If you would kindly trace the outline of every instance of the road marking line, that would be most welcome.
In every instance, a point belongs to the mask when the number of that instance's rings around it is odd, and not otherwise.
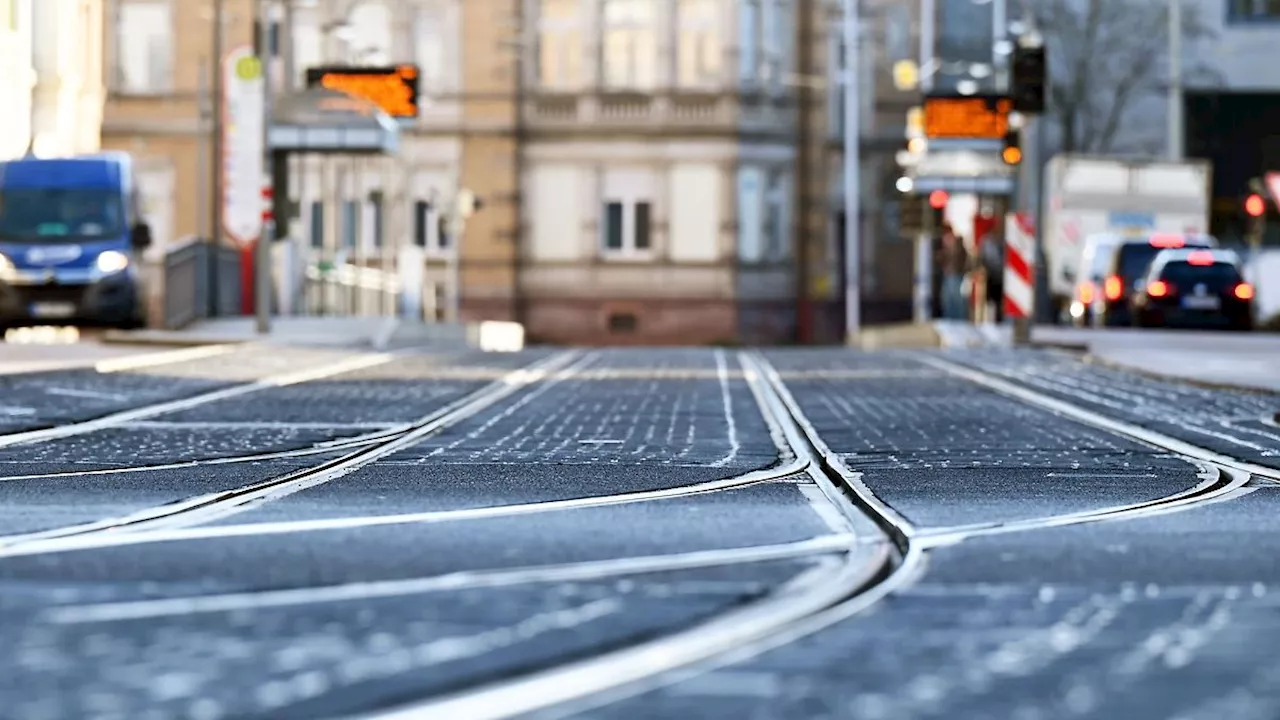
[[[24,545],[8,547],[2,544],[6,539],[0,536],[0,557],[65,552],[129,545],[253,536],[254,537],[324,531],[349,530],[412,524],[432,524],[482,520],[673,499],[745,487],[804,472],[807,464],[801,461],[792,461],[774,468],[754,471],[728,478],[672,488],[528,503],[390,515],[352,516],[311,520],[285,521],[138,531],[101,536],[69,537],[41,541],[38,547],[28,548]]]
[[[410,430],[378,445],[353,452],[320,465],[231,490],[207,494],[134,512],[129,515],[44,531],[0,537],[0,557],[130,544],[129,539],[154,529],[181,527],[223,518],[339,478],[381,458],[399,451],[440,430],[467,419],[531,383],[555,373],[548,382],[554,384],[572,376],[579,366],[594,360],[595,355],[588,355],[567,368],[560,369],[578,353],[570,351],[536,363],[534,367],[515,370],[507,377],[428,415]]]
[[[1251,479],[1248,473],[1232,468],[1220,470],[1216,467],[1205,465],[1198,474],[1201,482],[1181,492],[1147,501],[1041,517],[1002,522],[980,523],[958,526],[929,528],[916,537],[926,549],[952,545],[974,537],[1022,532],[1121,519],[1145,518],[1200,506],[1241,491]]]
[[[126,401],[130,398],[128,396],[115,393],[107,393],[69,388],[48,387],[44,389],[44,392],[51,395],[87,399],[91,399],[108,400],[120,402]]]
[[[732,462],[738,455],[741,447],[733,409],[733,400],[729,380],[729,371],[724,351],[716,348],[715,357],[717,368],[717,375],[721,390],[723,409],[726,421],[728,439],[730,446],[730,452],[724,457],[710,465],[710,467],[722,467]]]
[[[62,425],[50,428],[0,435],[0,447],[42,442],[82,435],[140,420],[193,408],[219,401],[238,397],[268,389],[285,387],[386,364],[394,358],[394,354],[378,354],[351,358],[307,370],[290,372],[185,398],[163,402],[110,414],[96,419]]]
[[[97,373],[108,374],[159,366],[192,360],[220,356],[236,351],[238,345],[223,344],[144,354],[100,361],[92,366]]]
[[[55,608],[44,612],[44,618],[56,624],[79,624],[282,607],[383,598],[481,588],[495,588],[526,584],[592,581],[613,577],[806,558],[827,553],[849,552],[853,536],[845,534],[821,536],[798,542],[707,550],[516,568],[456,572],[425,578],[350,583],[328,586],[96,604]]]
[[[1233,458],[1128,422],[1111,418],[1079,406],[1024,387],[982,371],[974,370],[947,360],[922,354],[918,357],[920,361],[1001,394],[1086,424],[1191,458],[1273,480],[1280,481],[1280,469],[1271,468]]]

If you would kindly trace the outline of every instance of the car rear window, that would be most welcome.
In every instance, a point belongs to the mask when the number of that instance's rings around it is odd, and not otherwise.
[[[1163,248],[1154,246],[1147,243],[1127,243],[1120,246],[1116,264],[1117,272],[1125,282],[1126,287],[1131,286],[1133,281],[1144,276],[1155,256],[1161,252]],[[1208,245],[1195,241],[1186,243],[1186,247],[1208,247]]]
[[[1218,292],[1241,282],[1242,277],[1238,269],[1233,263],[1217,262],[1211,265],[1193,265],[1185,261],[1169,262],[1161,272],[1161,278],[1175,286],[1189,289],[1197,284],[1203,283],[1209,291]]]

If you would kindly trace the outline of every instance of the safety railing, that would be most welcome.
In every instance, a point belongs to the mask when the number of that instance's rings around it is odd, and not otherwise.
[[[393,316],[399,313],[401,281],[397,274],[385,272],[379,269],[348,264],[323,266],[309,265],[304,272],[303,285],[303,312],[308,315],[319,316]]]
[[[240,253],[235,249],[227,247],[216,248],[209,241],[194,237],[188,237],[166,247],[161,266],[163,299],[162,306],[162,325],[168,329],[179,329],[195,321],[211,317],[239,314],[241,293]],[[217,263],[216,274],[212,272],[212,263]],[[211,284],[216,281],[216,291]]]

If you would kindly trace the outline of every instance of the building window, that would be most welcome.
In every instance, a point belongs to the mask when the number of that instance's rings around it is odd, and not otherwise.
[[[722,52],[721,39],[719,35],[719,0],[679,0],[677,20],[677,81],[680,86],[695,87],[713,84],[720,79]]]
[[[384,247],[384,193],[380,190],[374,190],[369,193],[368,207],[371,214],[371,223],[372,245],[376,250]]]
[[[761,79],[775,88],[781,88],[784,74],[788,65],[790,46],[789,38],[790,16],[786,0],[762,0],[761,45],[762,55],[760,62]]]
[[[415,17],[414,26],[414,44],[416,59],[419,66],[419,94],[425,98],[443,91],[443,77],[445,66],[445,39],[447,35],[444,28],[443,18],[440,13],[421,8]]]
[[[636,250],[646,251],[651,248],[651,204],[647,202],[639,202],[634,204],[634,224],[633,243]]]
[[[173,36],[172,9],[169,0],[129,0],[120,4],[114,43],[115,59],[114,78],[116,91],[127,94],[159,94],[171,91],[173,79]]]
[[[437,211],[433,204],[427,201],[416,201],[414,207],[414,215],[413,220],[414,244],[424,249],[429,253],[442,253],[448,251],[451,245],[451,240],[447,225],[447,218]]]
[[[765,258],[782,259],[788,256],[788,185],[786,175],[781,171],[770,174],[764,202],[764,221],[763,225]]]
[[[1246,22],[1255,21],[1271,21],[1280,20],[1280,0],[1228,0],[1228,16],[1230,20]]]
[[[392,16],[388,7],[381,2],[366,2],[356,6],[350,13],[350,20],[353,38],[349,44],[349,61],[357,64],[372,65],[385,65],[390,63],[392,55]]]
[[[605,203],[604,224],[604,242],[606,250],[618,252],[623,250],[625,245],[624,213],[624,203],[615,201]]]
[[[844,126],[844,46],[842,38],[839,33],[831,33],[828,37],[828,76],[830,80],[827,85],[828,105],[828,124],[831,137],[842,137]]]
[[[321,31],[315,24],[315,19],[308,17],[300,17],[295,20],[295,25],[293,29],[292,48],[297,75],[296,81],[300,84],[305,83],[306,69],[318,67],[322,64],[323,54],[323,40]]]
[[[325,210],[323,202],[317,201],[310,202],[309,216],[309,227],[310,243],[313,248],[320,249],[324,248],[325,214]]]
[[[609,200],[604,203],[603,232],[603,243],[606,254],[621,255],[646,253],[652,249],[652,207],[649,201],[626,202],[621,200]]]
[[[579,11],[581,7],[581,0],[543,0],[538,21],[538,82],[540,86],[552,89],[577,87],[582,81],[582,56],[583,50]]]
[[[649,90],[656,84],[657,55],[655,13],[656,4],[649,0],[605,0],[603,19],[603,33],[602,76],[606,87],[616,89]]]
[[[739,40],[739,71],[740,79],[743,85],[753,85],[759,80],[760,58],[759,40],[760,32],[760,0],[741,0],[738,10],[740,17]]]
[[[358,231],[358,202],[351,200],[347,200],[342,203],[341,208],[342,216],[341,220],[342,234],[340,241],[340,247],[345,248],[355,248]]]

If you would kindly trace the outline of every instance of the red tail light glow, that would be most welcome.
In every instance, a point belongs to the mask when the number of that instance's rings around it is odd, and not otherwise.
[[[1174,234],[1155,234],[1150,237],[1149,242],[1151,246],[1161,248],[1183,248],[1187,242],[1183,236]]]
[[[1123,293],[1123,282],[1119,276],[1111,276],[1106,279],[1104,286],[1104,290],[1106,298],[1113,301],[1120,299]]]
[[[1083,304],[1087,305],[1092,303],[1095,295],[1096,288],[1092,281],[1081,285],[1079,289],[1079,301]]]
[[[1187,261],[1189,264],[1197,266],[1210,266],[1215,263],[1215,259],[1212,253],[1201,251],[1189,253]]]
[[[1255,293],[1254,289],[1249,283],[1242,283],[1235,286],[1234,291],[1233,290],[1235,297],[1241,300],[1253,300]]]
[[[1146,288],[1147,295],[1154,298],[1158,298],[1167,297],[1171,292],[1171,287],[1165,281],[1155,280],[1150,283]]]

